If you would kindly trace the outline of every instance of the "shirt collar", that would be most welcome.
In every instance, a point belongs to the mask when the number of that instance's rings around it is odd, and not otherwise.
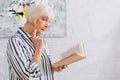
[[[18,30],[19,33],[26,39],[30,39],[31,37],[31,35],[27,33],[20,27]]]
[[[32,36],[23,30],[22,27],[19,27],[18,32],[26,39],[31,39]],[[43,38],[43,35],[38,35],[42,38]]]

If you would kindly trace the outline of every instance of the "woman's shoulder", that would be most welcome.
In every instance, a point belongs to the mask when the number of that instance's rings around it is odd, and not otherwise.
[[[19,40],[21,35],[17,32],[15,33],[13,33],[15,34],[11,36],[8,40]]]

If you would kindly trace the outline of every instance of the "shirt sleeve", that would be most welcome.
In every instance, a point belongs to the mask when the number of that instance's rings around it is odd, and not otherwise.
[[[31,60],[30,59],[27,54],[28,54],[28,53],[25,48],[21,43],[19,40],[20,39],[15,38],[11,38],[10,40],[9,38],[8,44],[8,48],[7,49],[8,55],[11,65],[18,76],[19,76],[26,79],[35,78],[41,77],[41,75],[40,66],[36,63]]]

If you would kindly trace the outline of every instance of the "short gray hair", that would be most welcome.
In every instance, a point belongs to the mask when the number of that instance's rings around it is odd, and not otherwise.
[[[36,4],[38,3],[34,3],[32,4],[28,7],[28,8],[26,12],[26,16],[27,22],[33,22],[34,23],[39,17],[43,16],[47,16],[51,19],[54,18],[54,14],[52,8],[46,3],[42,3]]]

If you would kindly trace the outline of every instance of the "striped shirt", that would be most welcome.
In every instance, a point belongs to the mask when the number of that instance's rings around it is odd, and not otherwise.
[[[7,59],[9,66],[9,80],[54,80],[53,78],[53,74],[51,62],[49,55],[49,53],[46,42],[45,41],[44,39],[43,42],[44,43],[41,57],[41,65],[39,65],[36,63],[32,61],[32,57],[34,54],[35,50],[33,46],[32,39],[31,41],[30,35],[23,31],[22,28],[18,28],[20,29],[15,33],[15,35],[11,37],[8,41],[7,48]]]

